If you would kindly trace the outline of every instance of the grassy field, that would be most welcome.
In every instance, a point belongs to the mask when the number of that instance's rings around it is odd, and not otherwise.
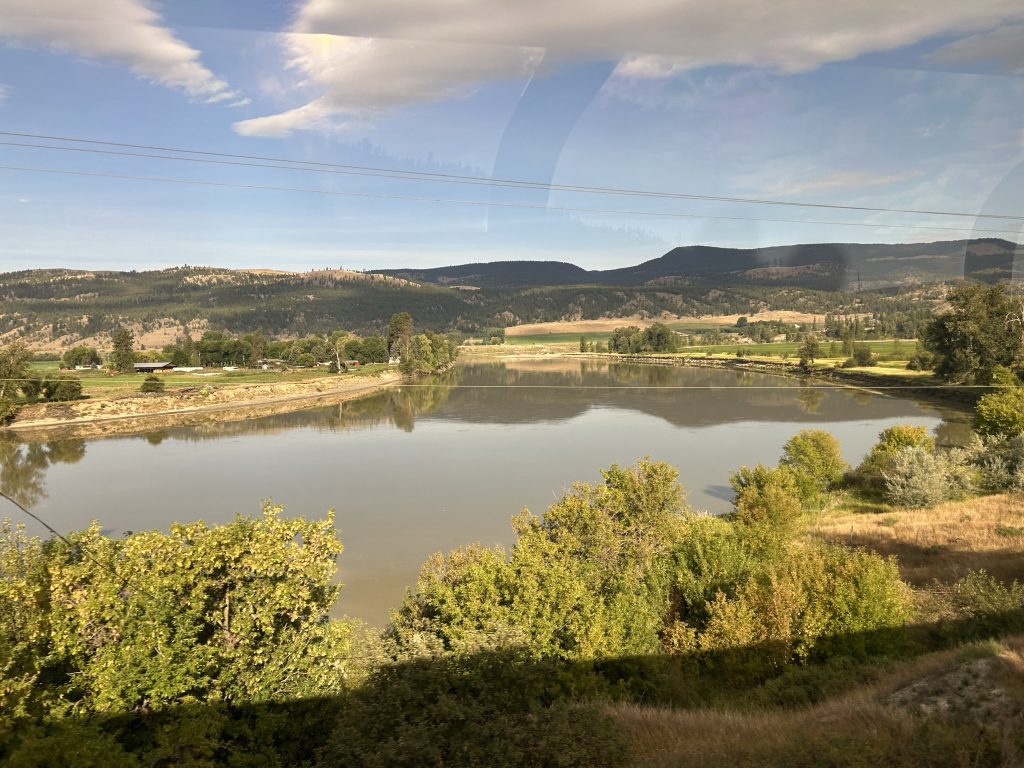
[[[691,352],[704,353],[708,352],[734,354],[740,349],[746,354],[781,357],[795,357],[800,346],[800,342],[773,342],[769,343],[740,345],[735,344],[705,345],[681,348],[681,352]],[[867,345],[876,356],[896,357],[905,362],[915,350],[915,340],[880,340],[874,341],[857,342]],[[829,342],[821,342],[822,355],[828,355],[830,346]],[[836,359],[841,359],[841,344],[836,342],[837,352]]]
[[[506,337],[506,344],[516,346],[541,345],[560,344],[558,345],[570,344],[578,348],[580,336],[584,336],[588,342],[607,342],[612,333],[600,332],[580,334],[576,333],[560,333],[538,334]]]
[[[190,372],[177,372],[173,371],[157,374],[167,383],[167,391],[191,387],[221,387],[245,384],[298,382],[335,376],[347,378],[372,374],[389,369],[388,364],[369,364],[350,373],[330,374],[324,367],[283,372],[250,370],[226,371],[212,368],[204,371]],[[141,374],[116,374],[103,370],[68,372],[82,381],[84,395],[96,396],[112,396],[137,392],[145,377]],[[32,363],[32,371],[42,376],[58,372],[58,364],[55,360]]]
[[[740,350],[745,355],[782,358],[796,357],[800,342],[772,342],[759,344],[735,344],[703,345],[680,347],[679,354],[723,354],[733,356]],[[581,333],[551,333],[506,337],[506,346],[538,346],[557,347],[566,351],[577,351]],[[916,342],[912,340],[878,340],[862,342],[868,346],[876,356],[894,358],[899,362],[905,363],[914,351]],[[600,342],[607,342],[612,334],[596,332],[582,334],[589,343]],[[822,353],[828,355],[830,347],[829,343],[821,343]],[[841,360],[845,358],[838,351],[835,358],[822,358]],[[837,343],[837,351],[841,349],[841,345]]]

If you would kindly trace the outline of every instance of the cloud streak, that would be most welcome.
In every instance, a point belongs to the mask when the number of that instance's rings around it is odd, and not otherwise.
[[[1013,74],[1024,74],[1024,24],[1014,24],[970,36],[946,45],[934,53],[931,58],[935,61],[944,64],[957,64],[979,62],[987,62],[999,64]]]
[[[839,170],[819,177],[792,181],[780,184],[766,191],[767,195],[782,197],[799,195],[811,192],[818,192],[836,190],[851,190],[885,186],[920,177],[923,173],[918,170],[889,174],[883,174],[866,171]]]
[[[323,130],[407,104],[457,97],[470,92],[477,83],[521,77],[543,52],[545,61],[597,59],[619,61],[618,78],[661,78],[715,64],[760,67],[786,72],[808,71],[829,62],[849,60],[869,52],[894,49],[941,34],[981,33],[1007,20],[1024,20],[1020,0],[981,0],[937,5],[930,0],[869,0],[823,3],[818,0],[721,0],[714,2],[651,0],[563,0],[555,5],[545,0],[430,0],[304,0],[284,44],[288,65],[312,96],[299,107],[238,124],[235,129],[245,134],[284,135],[295,130]]]
[[[200,62],[200,53],[175,36],[158,13],[142,0],[0,0],[0,39],[23,46],[38,47],[126,66],[139,77],[185,93],[192,99],[213,103],[227,102],[238,104],[244,99]]]

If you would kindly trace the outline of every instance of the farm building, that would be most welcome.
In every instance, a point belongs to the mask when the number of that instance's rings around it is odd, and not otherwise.
[[[137,373],[149,373],[174,370],[175,366],[169,362],[145,362],[141,363],[134,363],[134,371]]]

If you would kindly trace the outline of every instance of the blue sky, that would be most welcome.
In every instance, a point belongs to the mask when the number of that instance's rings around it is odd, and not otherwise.
[[[148,3],[143,0],[0,0],[0,130],[368,167],[716,196],[969,213],[964,217],[854,211],[485,186],[76,152],[116,147],[0,135],[0,271],[52,266],[150,269],[184,263],[293,269],[333,266],[370,269],[517,258],[565,260],[598,269],[654,258],[675,245],[696,243],[746,247],[815,241],[906,242],[995,235],[1022,241],[1021,222],[973,217],[978,213],[1024,216],[1024,6],[1004,0],[980,0],[964,7],[937,8],[924,0],[819,3],[808,0],[723,0],[713,3],[506,0],[328,0]]]

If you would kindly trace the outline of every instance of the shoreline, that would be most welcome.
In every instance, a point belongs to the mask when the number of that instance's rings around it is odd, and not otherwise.
[[[989,390],[985,386],[952,386],[936,383],[929,377],[928,383],[919,383],[909,377],[898,374],[882,374],[870,373],[864,370],[849,370],[838,368],[813,368],[805,370],[795,363],[737,358],[710,358],[698,356],[654,355],[623,355],[610,353],[605,355],[626,363],[676,365],[683,367],[708,367],[785,376],[793,378],[828,381],[878,394],[897,393],[915,397],[955,403],[973,408],[978,398]]]
[[[339,382],[329,379],[315,379],[287,384],[285,388],[275,384],[253,384],[222,388],[212,393],[220,402],[202,402],[211,397],[211,393],[169,393],[151,398],[133,396],[31,406],[41,412],[42,418],[20,418],[0,429],[0,437],[14,437],[29,442],[138,434],[156,430],[216,422],[238,421],[335,404],[368,396],[401,383],[404,377],[396,371],[386,371]],[[152,402],[153,408],[142,408],[124,413],[95,413],[75,417],[45,416],[46,412],[56,406],[59,414],[75,413],[74,406],[88,404],[90,410],[98,411],[112,404],[126,404],[139,407]]]
[[[657,354],[587,353],[556,350],[541,352],[534,350],[519,352],[513,348],[503,352],[492,351],[497,347],[489,347],[487,352],[464,355],[481,360],[522,359],[574,359],[599,360],[644,365],[663,365],[699,368],[716,368],[741,372],[760,373],[804,380],[817,380],[886,396],[906,396],[973,409],[978,398],[990,390],[985,386],[951,386],[938,383],[930,377],[924,381],[897,373],[889,374],[871,373],[865,370],[851,370],[836,368],[814,368],[809,371],[802,370],[797,363],[732,357],[708,357],[701,355]]]

